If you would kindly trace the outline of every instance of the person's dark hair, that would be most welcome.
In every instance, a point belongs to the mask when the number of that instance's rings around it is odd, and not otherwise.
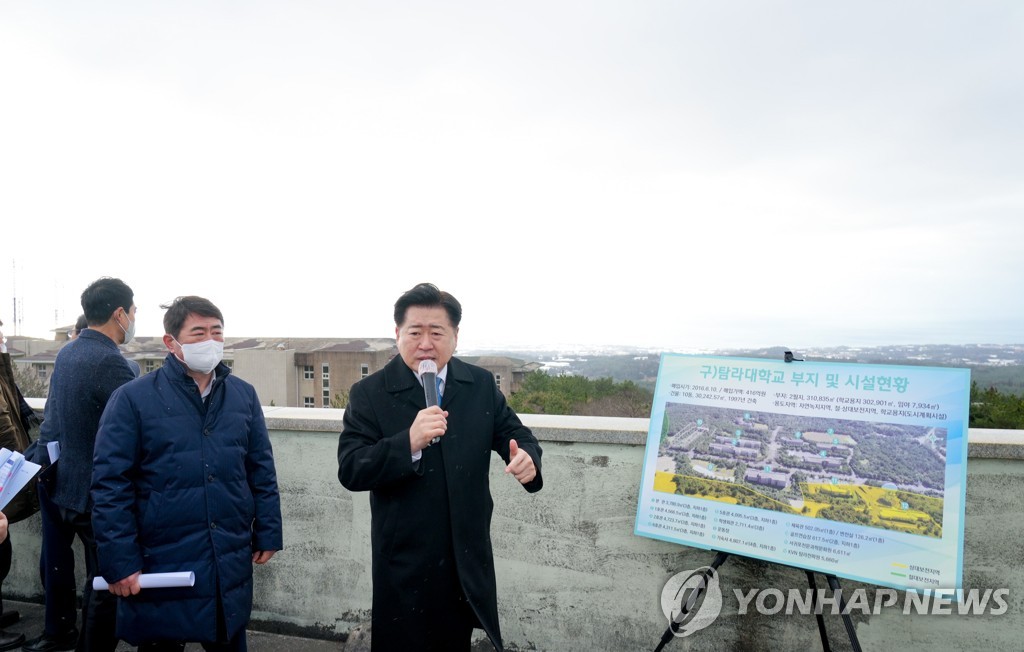
[[[394,308],[394,317],[396,326],[401,327],[405,320],[407,309],[412,306],[427,307],[442,307],[446,310],[452,326],[457,328],[461,320],[462,312],[461,305],[457,299],[449,293],[439,290],[435,285],[428,283],[421,283],[404,293],[396,302]]]
[[[107,322],[119,306],[128,312],[133,304],[134,296],[132,289],[120,279],[107,277],[103,277],[95,281],[84,290],[81,296],[81,303],[87,323],[91,326],[98,326]]]
[[[74,334],[75,337],[78,337],[81,332],[89,328],[89,323],[86,319],[84,314],[80,314],[75,321],[75,326],[68,335],[70,336]]]
[[[180,336],[180,331],[189,315],[193,314],[204,317],[213,317],[218,319],[223,326],[224,320],[221,311],[210,301],[204,298],[196,296],[179,296],[169,304],[161,305],[161,308],[166,310],[163,320],[165,333],[170,334],[176,339]]]

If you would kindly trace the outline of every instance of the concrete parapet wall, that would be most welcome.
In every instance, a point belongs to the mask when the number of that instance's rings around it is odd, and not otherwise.
[[[531,496],[506,474],[496,454],[490,472],[495,505],[492,532],[497,568],[501,627],[510,650],[652,650],[668,625],[659,607],[662,587],[674,573],[710,564],[714,553],[634,536],[633,529],[648,420],[523,415],[544,447],[545,490]],[[342,411],[269,407],[265,409],[272,436],[282,494],[286,549],[256,572],[256,602],[253,618],[261,626],[339,638],[370,618],[371,592],[368,494],[350,494],[337,481],[336,446]],[[953,649],[1019,649],[1024,595],[1024,547],[1019,545],[1024,491],[1024,431],[971,431],[964,561],[964,588],[1009,588],[1007,613],[999,616],[905,615],[898,608],[884,609],[879,615],[855,616],[857,634],[864,649],[948,650]],[[721,568],[719,580],[725,594],[722,615],[706,629],[671,642],[666,650],[780,650],[821,648],[814,616],[739,614],[733,590],[807,588],[804,571],[749,559],[732,558]],[[42,601],[38,573],[39,525],[37,516],[12,527],[15,563],[3,590],[8,597]],[[826,616],[832,649],[851,649],[839,617]],[[843,581],[844,591],[865,586],[851,581]]]

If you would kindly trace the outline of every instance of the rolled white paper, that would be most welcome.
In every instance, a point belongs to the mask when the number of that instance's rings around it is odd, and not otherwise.
[[[190,587],[194,586],[195,580],[195,576],[194,572],[189,571],[185,572],[144,573],[139,576],[139,584],[141,589],[154,588],[185,587]],[[95,576],[93,582],[93,590],[101,591],[110,589],[108,583],[100,576]]]

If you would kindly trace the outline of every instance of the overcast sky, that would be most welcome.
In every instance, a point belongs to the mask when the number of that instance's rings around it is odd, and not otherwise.
[[[866,2],[364,2],[132,2],[6,2],[0,9],[0,209],[5,244],[0,262],[0,318],[13,334],[12,295],[17,291],[22,334],[45,337],[80,314],[79,294],[97,276],[119,276],[135,289],[140,335],[162,335],[160,304],[182,294],[203,294],[223,308],[228,336],[393,336],[392,306],[399,293],[425,279],[451,291],[464,305],[460,350],[493,345],[572,343],[692,348],[904,343],[1024,342],[1024,37],[1024,2]]]

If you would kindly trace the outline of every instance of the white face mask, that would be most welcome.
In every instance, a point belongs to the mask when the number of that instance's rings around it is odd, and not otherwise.
[[[129,325],[127,329],[121,326],[119,321],[117,322],[119,326],[125,334],[124,345],[131,343],[134,339],[135,335],[135,322],[128,317]],[[126,317],[127,319],[127,312]]]
[[[223,342],[212,339],[196,343],[183,344],[179,343],[186,366],[193,371],[205,374],[212,372],[221,361],[223,357]]]

